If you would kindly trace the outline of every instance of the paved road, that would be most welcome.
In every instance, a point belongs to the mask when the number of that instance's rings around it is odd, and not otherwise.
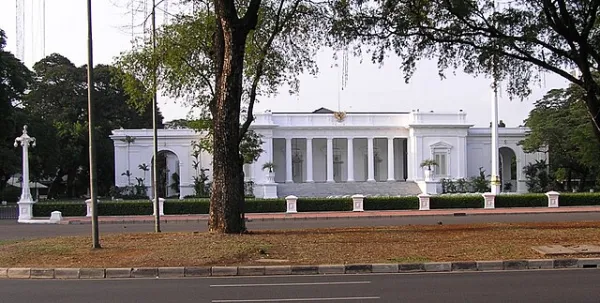
[[[223,303],[252,302],[401,302],[487,302],[561,302],[596,303],[600,301],[598,286],[600,282],[600,269],[579,269],[572,270],[497,272],[402,274],[319,276],[294,276],[231,278],[103,280],[0,280],[0,301],[5,302],[91,302],[200,302]]]
[[[253,221],[246,225],[251,230],[294,229],[311,228],[369,226],[423,225],[443,223],[448,224],[482,223],[487,222],[549,222],[572,221],[595,221],[600,220],[600,213],[547,213],[545,214],[525,214],[491,215],[447,216],[436,216],[368,218],[322,219],[284,220]],[[90,233],[91,225],[87,224],[77,225],[17,224],[14,220],[0,220],[0,240],[14,240],[58,236],[85,235]],[[100,230],[102,234],[108,233],[131,232],[153,232],[153,224],[146,223],[120,224],[100,224]],[[202,222],[173,222],[161,224],[162,230],[166,232],[173,231],[207,231],[207,221]]]

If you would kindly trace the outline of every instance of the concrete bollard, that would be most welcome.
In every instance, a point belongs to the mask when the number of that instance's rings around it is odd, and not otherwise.
[[[551,191],[544,194],[547,196],[548,200],[548,207],[553,208],[559,207],[559,199],[560,193],[555,191]]]
[[[58,223],[58,222],[62,221],[63,217],[62,218],[62,213],[59,211],[54,211],[50,213],[52,214],[51,215],[49,221],[54,223]]]
[[[419,203],[419,210],[430,210],[430,195],[426,193],[422,193],[418,195]]]
[[[496,195],[492,193],[483,193],[482,195],[484,198],[484,208],[487,209],[494,209],[495,207],[495,197]]]
[[[164,215],[164,205],[165,199],[163,198],[159,198],[159,213],[161,216]],[[151,200],[151,201],[153,208],[153,214],[151,215],[155,216],[156,214],[154,207],[154,200]]]
[[[87,207],[86,217],[91,217],[92,215],[92,209],[91,204],[92,200],[90,199],[85,200],[85,202]],[[100,200],[98,199],[96,199],[98,205],[100,202]]]
[[[356,194],[352,196],[353,204],[353,211],[356,212],[363,212],[364,210],[364,200],[365,196],[360,194]]]
[[[298,198],[297,197],[293,195],[290,195],[285,198],[286,200],[286,213],[297,213],[297,202]]]

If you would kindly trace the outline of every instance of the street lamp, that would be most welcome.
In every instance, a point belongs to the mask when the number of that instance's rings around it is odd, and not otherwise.
[[[16,138],[14,144],[15,148],[19,146],[19,142],[22,147],[22,190],[20,198],[17,203],[19,206],[19,213],[18,222],[24,222],[32,219],[32,206],[35,202],[32,197],[29,185],[29,167],[28,150],[30,145],[35,148],[36,144],[36,138],[28,136],[27,128],[27,124],[23,128],[22,135]]]

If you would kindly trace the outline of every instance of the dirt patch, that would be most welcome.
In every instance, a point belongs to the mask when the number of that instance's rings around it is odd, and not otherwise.
[[[573,223],[487,224],[408,226],[395,227],[340,228],[275,231],[258,231],[243,235],[225,235],[187,232],[169,233],[101,234],[102,249],[91,250],[89,237],[62,237],[24,241],[0,245],[0,267],[119,267],[245,265],[294,264],[392,263],[406,263],[436,261],[523,259],[545,258],[531,246],[559,244],[564,245],[600,245],[600,222],[577,222]]]

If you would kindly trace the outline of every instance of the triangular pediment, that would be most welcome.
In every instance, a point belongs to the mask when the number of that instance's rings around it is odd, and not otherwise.
[[[312,112],[314,113],[333,113],[335,112],[327,108],[323,107],[322,107],[314,111]]]
[[[453,146],[450,144],[446,142],[442,141],[439,141],[435,143],[430,145],[430,148],[433,149],[452,149]]]

